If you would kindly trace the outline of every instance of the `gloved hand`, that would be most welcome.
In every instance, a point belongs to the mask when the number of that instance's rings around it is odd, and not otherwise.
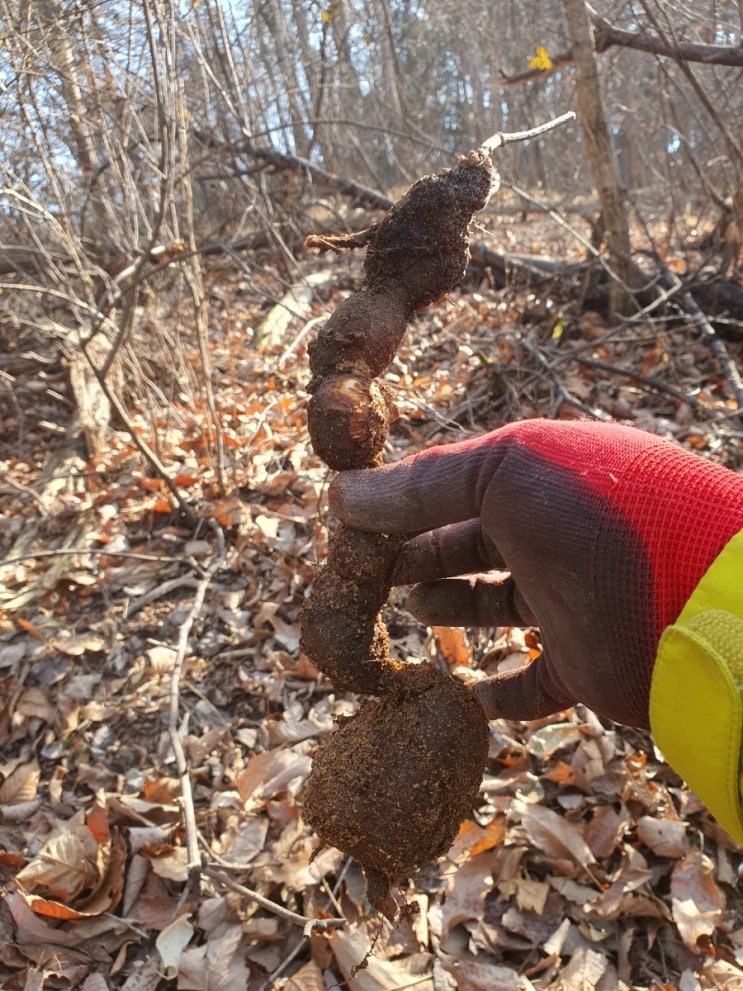
[[[539,626],[544,653],[526,668],[479,683],[475,688],[490,718],[533,719],[580,702],[618,722],[647,728],[651,678],[661,633],[675,621],[702,577],[730,539],[743,529],[743,478],[670,442],[631,427],[607,423],[531,420],[512,424],[480,438],[428,450],[397,463],[372,470],[342,472],[330,485],[330,508],[344,522],[359,529],[389,533],[416,532],[396,564],[395,584],[422,582],[410,594],[410,610],[429,625],[492,626]],[[495,569],[511,572],[502,582],[451,578]]]

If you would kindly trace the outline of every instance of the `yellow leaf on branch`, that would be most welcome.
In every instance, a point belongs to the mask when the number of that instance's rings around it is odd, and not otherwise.
[[[535,55],[531,60],[528,67],[537,69],[541,71],[545,71],[549,70],[554,66],[547,50],[544,47],[536,45],[535,48]]]

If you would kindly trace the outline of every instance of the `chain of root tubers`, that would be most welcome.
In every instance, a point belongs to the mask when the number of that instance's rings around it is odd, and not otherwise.
[[[389,887],[447,850],[476,796],[487,754],[487,723],[480,705],[465,688],[429,663],[405,664],[390,658],[387,632],[379,614],[390,592],[392,569],[405,537],[364,533],[339,524],[331,538],[326,562],[319,568],[301,615],[301,648],[339,690],[381,697],[363,702],[355,717],[343,720],[329,742],[315,756],[305,796],[304,815],[323,841],[353,855],[365,869],[371,903],[390,916],[394,913]],[[379,224],[356,236],[309,240],[310,245],[337,250],[366,245],[366,286],[341,303],[310,348],[309,429],[315,452],[333,469],[367,468],[379,464],[389,425],[398,415],[388,389],[376,380],[393,359],[412,313],[444,295],[463,277],[469,257],[468,228],[474,213],[483,208],[498,178],[486,153],[475,150],[459,160],[456,168],[417,180]]]

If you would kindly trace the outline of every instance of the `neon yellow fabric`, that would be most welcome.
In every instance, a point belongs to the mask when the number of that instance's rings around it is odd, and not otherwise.
[[[686,781],[735,840],[743,846],[743,535],[742,531],[731,539],[701,580],[674,625],[667,628],[661,639],[651,685],[650,722],[656,742],[670,764]]]

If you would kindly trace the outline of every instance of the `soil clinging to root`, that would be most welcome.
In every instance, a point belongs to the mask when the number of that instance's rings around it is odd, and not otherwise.
[[[328,744],[316,754],[305,795],[304,816],[323,842],[354,855],[366,872],[371,903],[381,908],[391,885],[411,875],[419,867],[445,853],[476,798],[488,752],[488,724],[481,706],[465,687],[429,663],[405,666],[396,681],[396,691],[363,703],[357,714],[341,723]]]

